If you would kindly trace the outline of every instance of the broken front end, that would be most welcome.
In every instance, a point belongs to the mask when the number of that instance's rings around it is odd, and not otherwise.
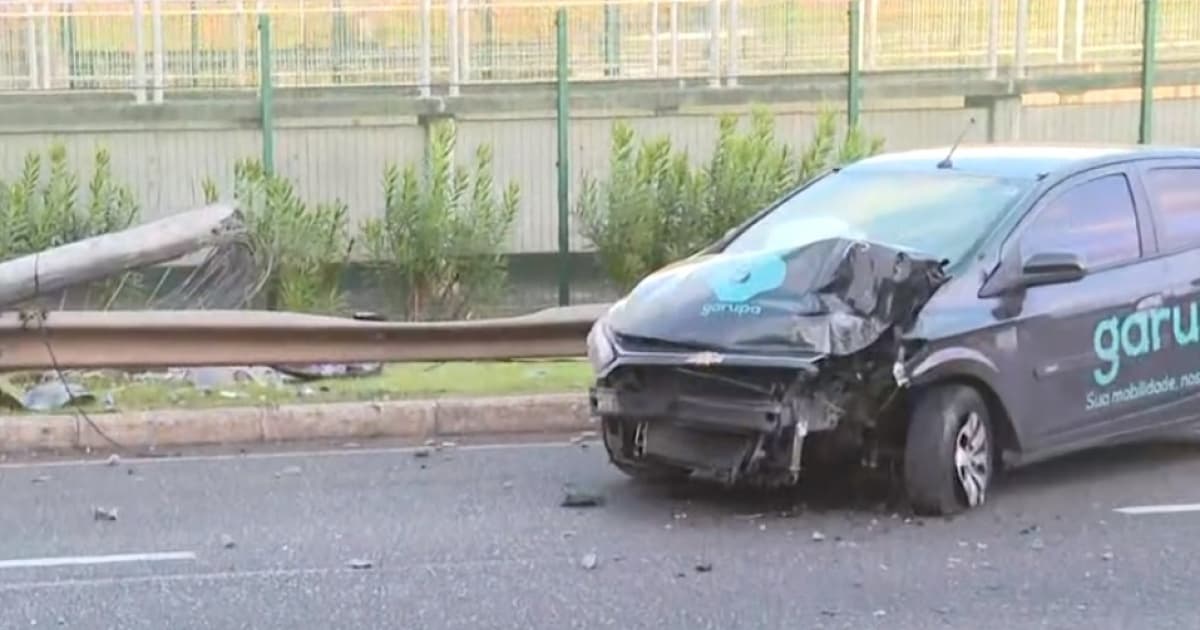
[[[900,335],[944,280],[941,262],[878,244],[832,238],[789,251],[699,257],[650,276],[596,324],[588,338],[589,357],[598,375],[590,397],[592,414],[602,421],[604,440],[613,464],[637,477],[695,477],[730,483],[747,482],[772,486],[796,483],[803,469],[825,464],[872,463],[896,441],[904,412],[902,368],[907,347]]]

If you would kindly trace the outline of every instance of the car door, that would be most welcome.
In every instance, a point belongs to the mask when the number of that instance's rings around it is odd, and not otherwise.
[[[1036,254],[1073,253],[1082,259],[1086,273],[1080,280],[1026,287],[1019,299],[1018,347],[1029,388],[1023,404],[1030,434],[1041,447],[1050,448],[1113,431],[1114,423],[1143,421],[1145,412],[1164,401],[1138,389],[1140,382],[1158,375],[1146,347],[1155,346],[1151,324],[1141,321],[1165,303],[1165,262],[1154,257],[1155,243],[1148,216],[1124,167],[1118,166],[1086,171],[1057,184],[1042,197],[1011,236],[1004,257],[1025,261]]]
[[[1170,286],[1167,297],[1170,317],[1170,333],[1164,337],[1169,346],[1163,349],[1163,363],[1168,364],[1177,381],[1176,405],[1167,421],[1189,419],[1197,416],[1197,405],[1200,401],[1200,159],[1169,159],[1165,160],[1148,160],[1139,164],[1139,176],[1151,213],[1160,252],[1166,263]]]

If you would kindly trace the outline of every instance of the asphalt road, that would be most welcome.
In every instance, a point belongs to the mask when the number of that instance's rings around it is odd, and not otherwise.
[[[1009,478],[980,511],[951,520],[911,518],[868,501],[827,501],[810,489],[793,496],[739,496],[705,489],[648,487],[630,482],[607,466],[600,448],[560,444],[458,446],[417,458],[410,449],[373,446],[304,452],[210,455],[124,461],[13,461],[0,466],[0,627],[272,629],[343,628],[681,628],[997,628],[1197,628],[1200,618],[1194,596],[1200,588],[1200,512],[1130,516],[1113,509],[1134,505],[1200,502],[1200,445],[1181,443],[1096,452],[1027,469]],[[602,506],[574,509],[560,507],[564,481],[604,496]],[[96,520],[96,506],[116,510],[116,520]]]

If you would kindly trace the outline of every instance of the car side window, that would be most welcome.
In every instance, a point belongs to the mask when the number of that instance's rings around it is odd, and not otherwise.
[[[1023,257],[1038,253],[1074,253],[1082,257],[1086,268],[1093,269],[1135,260],[1142,255],[1133,195],[1127,178],[1124,174],[1115,173],[1079,184],[1060,193],[1041,209],[1031,225],[1021,236],[1020,251]]]
[[[1200,167],[1165,167],[1149,170],[1144,179],[1148,194],[1155,211],[1156,226],[1163,249],[1170,250],[1200,246]]]

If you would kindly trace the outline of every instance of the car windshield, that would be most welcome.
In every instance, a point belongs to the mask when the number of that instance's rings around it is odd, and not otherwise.
[[[790,197],[731,241],[724,252],[741,253],[763,249],[786,249],[829,238],[848,238],[871,241],[943,258],[953,265],[968,255],[987,231],[1029,187],[1031,180],[1003,178],[948,171],[926,173],[847,170],[824,177]]]

